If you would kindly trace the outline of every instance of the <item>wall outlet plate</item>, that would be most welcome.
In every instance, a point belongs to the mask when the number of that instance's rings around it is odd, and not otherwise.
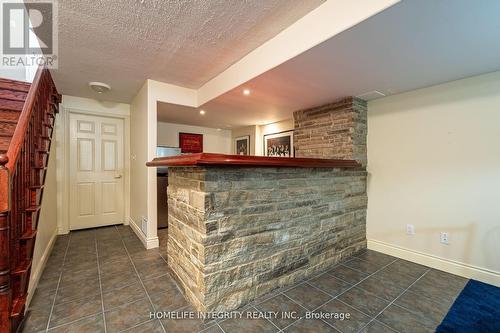
[[[446,232],[441,232],[440,235],[440,241],[443,245],[444,244],[448,245],[449,243],[449,234]]]
[[[406,228],[408,236],[409,235],[413,235],[415,234],[415,230],[414,225],[410,224],[407,224]]]
[[[147,227],[148,223],[147,218],[143,216],[141,222],[142,222],[141,225],[141,230],[143,233],[143,234],[147,235]]]

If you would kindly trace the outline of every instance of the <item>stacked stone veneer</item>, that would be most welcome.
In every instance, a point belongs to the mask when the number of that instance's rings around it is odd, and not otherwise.
[[[303,168],[183,167],[169,168],[168,202],[169,206],[168,261],[173,274],[187,297],[199,311],[218,311],[235,309],[263,294],[306,278],[329,267],[354,252],[366,247],[365,226],[367,198],[366,193],[366,174],[364,169],[355,170]]]
[[[367,103],[359,98],[349,97],[318,107],[294,112],[294,121],[295,125],[294,134],[295,157],[352,159],[357,161],[366,167],[367,159],[366,143],[367,135]]]

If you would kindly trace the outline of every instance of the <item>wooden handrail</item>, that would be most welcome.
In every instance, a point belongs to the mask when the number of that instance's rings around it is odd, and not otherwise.
[[[13,135],[7,152],[8,160],[6,166],[12,173],[15,169],[15,166],[19,156],[34,108],[34,104],[38,93],[43,72],[46,70],[43,66],[39,66],[27,96],[19,119]]]

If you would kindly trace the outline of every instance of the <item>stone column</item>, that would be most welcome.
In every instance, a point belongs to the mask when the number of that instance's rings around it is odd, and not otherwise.
[[[200,311],[227,311],[236,309],[275,289],[284,287],[308,278],[331,267],[339,261],[366,247],[366,172],[362,169],[274,167],[231,167],[170,167],[168,194],[169,209],[168,264],[181,289],[193,306]]]
[[[294,137],[295,157],[313,158],[349,159],[356,160],[366,167],[367,161],[366,139],[367,135],[367,102],[354,97],[347,97],[325,105],[304,110],[294,112],[294,120],[295,124]]]

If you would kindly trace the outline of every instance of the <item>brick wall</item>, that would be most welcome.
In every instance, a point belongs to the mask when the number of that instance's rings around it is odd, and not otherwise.
[[[366,167],[367,159],[366,147],[367,127],[367,102],[353,97],[351,97],[341,99],[329,104],[309,109],[294,112],[294,120],[295,124],[294,137],[295,157],[324,158],[353,159],[361,163]]]

